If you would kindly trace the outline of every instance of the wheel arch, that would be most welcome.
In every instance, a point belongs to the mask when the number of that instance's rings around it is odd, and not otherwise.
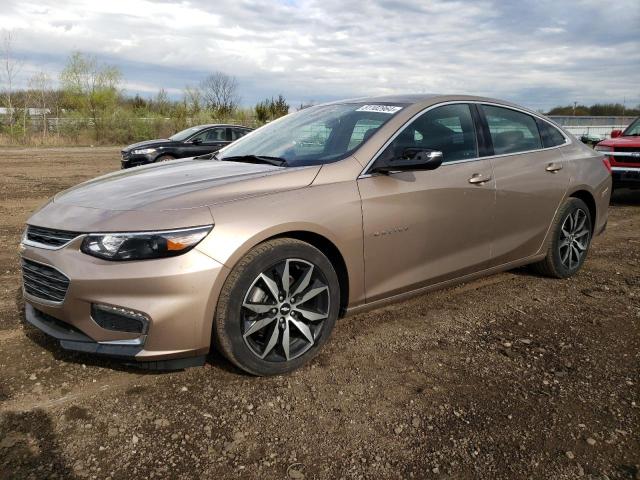
[[[577,198],[583,201],[588,207],[591,218],[591,222],[592,234],[596,224],[597,218],[597,207],[596,203],[595,198],[592,193],[587,190],[583,189],[579,189],[568,195],[569,198]]]
[[[175,160],[179,158],[174,152],[169,152],[163,151],[165,152],[161,152],[154,158],[152,163],[156,163],[161,157],[168,156]]]
[[[349,275],[347,265],[341,252],[337,246],[328,238],[318,233],[304,230],[293,230],[282,232],[262,240],[261,243],[278,238],[291,238],[305,242],[313,246],[326,255],[336,271],[338,277],[340,292],[340,316],[344,316],[349,300]]]

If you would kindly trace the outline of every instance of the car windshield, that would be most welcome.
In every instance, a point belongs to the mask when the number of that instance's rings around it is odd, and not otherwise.
[[[623,133],[623,136],[640,136],[640,117],[639,117],[627,127]]]
[[[188,138],[192,135],[196,133],[204,128],[205,127],[194,127],[188,128],[175,134],[168,138],[171,140],[176,141],[182,141]]]
[[[324,164],[336,161],[346,157],[363,143],[375,132],[407,104],[381,103],[375,104],[353,103],[343,103],[311,107],[286,116],[254,131],[220,151],[216,156],[220,160],[231,157],[258,156],[282,159],[287,167]]]

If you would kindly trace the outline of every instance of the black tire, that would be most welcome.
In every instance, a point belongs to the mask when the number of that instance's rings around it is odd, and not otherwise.
[[[162,155],[155,159],[154,163],[158,163],[168,161],[174,160],[176,159],[175,157],[171,155],[165,154],[166,155]]]
[[[547,243],[547,255],[542,261],[531,265],[532,269],[539,274],[555,278],[567,278],[575,274],[582,266],[587,256],[593,233],[593,225],[589,209],[585,202],[577,198],[568,198],[560,208],[553,223]],[[584,225],[580,232],[584,232],[581,237],[571,235],[567,237],[565,233],[568,229],[563,230],[563,226],[567,227],[567,222],[571,222],[569,217],[573,218],[577,216],[585,221]],[[567,238],[572,240],[566,247]],[[580,247],[574,245],[575,241],[579,243]],[[575,223],[581,224],[581,220]],[[569,257],[566,257],[567,249]],[[581,255],[577,256],[579,250]]]
[[[319,249],[296,239],[282,238],[267,241],[257,246],[238,262],[227,278],[220,295],[215,315],[213,336],[214,346],[231,362],[248,373],[259,376],[277,375],[290,372],[304,365],[316,356],[330,336],[339,312],[340,299],[338,277],[330,261]],[[282,300],[275,298],[261,278],[264,273],[282,287],[284,280],[284,267],[293,272],[288,277],[287,284],[291,284],[283,304],[274,305],[269,312],[255,313],[245,305],[263,307]],[[312,291],[323,291],[306,302],[321,302],[323,307],[321,314],[327,317],[321,321],[309,321],[301,316],[301,312],[321,316],[316,313],[297,309],[308,308],[309,303],[302,303]],[[300,356],[289,359],[289,346],[284,359],[285,338],[289,338],[287,345],[299,345]],[[254,315],[263,322],[272,322],[248,335],[258,321],[251,319]],[[278,341],[265,358],[260,358],[260,354],[267,351],[274,334]],[[301,322],[306,324],[307,335],[311,334],[312,342],[296,326]],[[252,303],[256,290],[262,295],[261,303]],[[290,302],[290,316],[282,313],[291,298],[299,303]],[[308,284],[304,285],[307,265],[311,265]],[[291,291],[302,285],[306,286],[299,293]],[[278,277],[278,268],[282,268],[282,274]],[[325,280],[327,289],[321,286]],[[270,320],[270,316],[276,316],[275,320]],[[263,350],[259,347],[266,342]],[[259,337],[254,344],[255,335]]]

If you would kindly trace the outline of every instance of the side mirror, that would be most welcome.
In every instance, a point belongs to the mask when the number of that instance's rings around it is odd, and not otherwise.
[[[201,142],[203,142],[201,138],[196,138],[192,140],[192,143],[195,145],[199,145],[203,143]]]
[[[436,169],[442,164],[443,158],[443,153],[437,150],[414,148],[406,148],[403,152],[402,156],[391,160],[376,166],[372,170],[373,173],[378,173],[387,174],[398,171],[409,171],[432,170]]]
[[[616,138],[621,136],[622,134],[622,130],[616,129],[611,132],[611,138]]]

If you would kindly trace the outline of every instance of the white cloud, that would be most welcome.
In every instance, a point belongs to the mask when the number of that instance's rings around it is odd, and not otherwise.
[[[621,101],[623,97],[640,102],[636,86],[640,81],[640,57],[637,27],[640,21],[636,0],[621,0],[605,7],[598,1],[562,2],[543,0],[537,2],[481,1],[374,0],[368,2],[343,0],[303,0],[263,2],[256,0],[181,1],[117,0],[102,1],[6,0],[0,14],[0,25],[13,28],[22,55],[32,71],[41,61],[43,67],[60,70],[66,57],[75,49],[93,54],[124,69],[128,90],[146,93],[162,87],[174,93],[187,84],[195,84],[209,71],[222,70],[239,78],[245,103],[252,103],[262,96],[282,93],[292,99],[322,99],[377,94],[437,91],[488,95],[512,99],[538,109],[562,102]]]

